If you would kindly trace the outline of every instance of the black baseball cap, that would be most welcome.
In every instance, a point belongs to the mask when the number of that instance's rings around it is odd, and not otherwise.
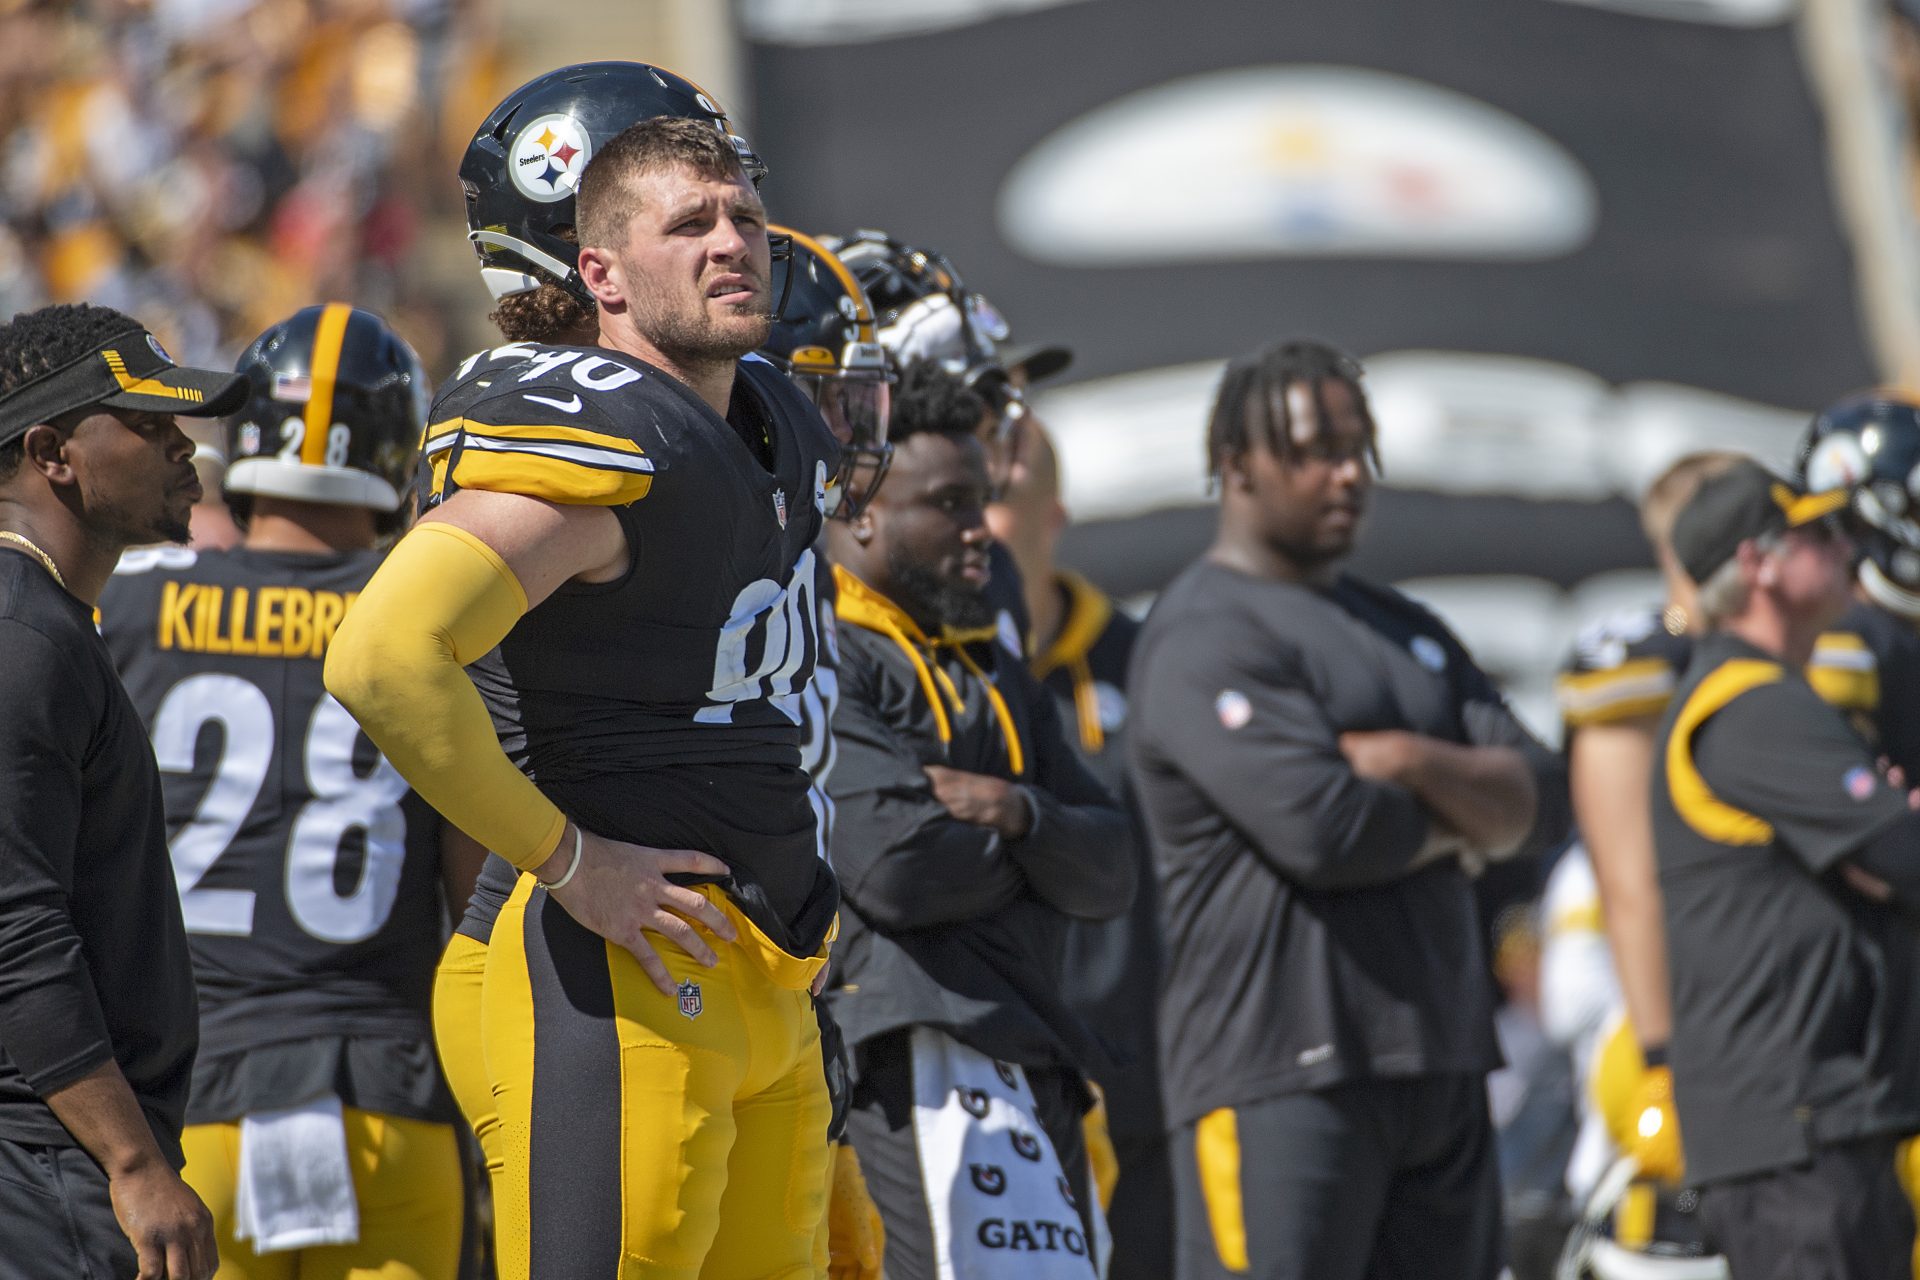
[[[998,352],[1000,364],[1008,370],[1023,369],[1029,385],[1054,376],[1064,371],[1072,363],[1073,353],[1070,348],[1056,344],[1006,342],[999,345]]]
[[[1751,460],[1743,459],[1722,473],[1705,480],[1676,516],[1670,543],[1681,566],[1696,583],[1703,583],[1732,558],[1743,541],[1809,525],[1846,508],[1850,496],[1845,488],[1809,493]]]
[[[86,353],[0,397],[0,446],[13,441],[32,427],[79,408],[98,406],[193,417],[221,417],[242,407],[248,393],[245,379],[233,373],[178,366],[152,334],[137,324],[102,341]]]

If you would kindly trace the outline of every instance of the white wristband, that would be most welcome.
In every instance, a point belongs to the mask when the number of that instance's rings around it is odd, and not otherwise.
[[[536,881],[550,893],[565,887],[572,879],[581,865],[583,849],[582,829],[576,821],[573,825],[575,835],[572,859],[567,870],[558,880],[552,882],[540,881],[536,875]]]

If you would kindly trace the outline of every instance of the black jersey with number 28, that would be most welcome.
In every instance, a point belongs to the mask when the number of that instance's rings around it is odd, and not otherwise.
[[[100,598],[101,634],[151,736],[162,779],[170,847],[201,1000],[202,1042],[192,1119],[204,1121],[203,1097],[249,1091],[213,1069],[218,1062],[268,1046],[368,1036],[426,1044],[432,973],[442,921],[438,884],[438,821],[321,682],[325,652],[342,618],[380,561],[375,551],[315,555],[236,550],[206,553],[156,547],[128,553]],[[357,1104],[429,1116],[438,1108],[431,1059],[424,1058],[382,1081],[358,1073],[368,1095]],[[298,1102],[248,1094],[252,1105]]]

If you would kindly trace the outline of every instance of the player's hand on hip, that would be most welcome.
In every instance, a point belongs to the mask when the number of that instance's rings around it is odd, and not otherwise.
[[[1031,828],[1033,816],[1026,797],[1017,785],[1001,778],[935,765],[922,766],[930,781],[935,798],[958,820],[992,828],[1010,841],[1025,836]]]
[[[137,1280],[211,1280],[219,1261],[211,1214],[192,1189],[165,1163],[155,1163],[109,1178],[110,1198],[118,1223],[134,1247],[138,1261]]]
[[[718,957],[701,930],[727,943],[738,937],[734,925],[704,893],[668,881],[668,874],[725,876],[729,869],[720,859],[698,851],[657,849],[608,839],[582,830],[580,865],[564,886],[548,892],[581,926],[629,951],[662,994],[674,996],[676,983],[662,957],[646,935],[649,931],[667,938],[704,967],[713,967]],[[571,861],[571,840],[563,836],[559,849],[542,871]]]

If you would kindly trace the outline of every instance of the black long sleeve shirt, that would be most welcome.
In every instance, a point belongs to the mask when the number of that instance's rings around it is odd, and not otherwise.
[[[1026,1065],[1090,1069],[1108,1062],[1107,1049],[1068,1008],[1059,988],[1067,918],[1106,919],[1124,912],[1135,889],[1125,811],[1080,763],[1065,736],[1049,695],[1028,676],[1021,659],[997,641],[972,644],[967,654],[1001,694],[1018,735],[1023,768],[1016,771],[1002,723],[989,702],[985,682],[948,646],[922,655],[958,692],[961,705],[945,707],[952,739],[944,743],[914,662],[894,638],[844,621],[840,625],[840,701],[832,719],[839,757],[828,788],[836,805],[833,857],[848,908],[836,954],[834,1009],[851,1045],[908,1025],[930,1025],[993,1057]],[[1034,797],[1036,821],[1024,837],[1009,842],[990,828],[954,819],[934,794],[922,767],[931,763],[1017,781]]]
[[[25,555],[0,554],[0,1137],[27,1143],[72,1145],[75,1141],[41,1098],[112,1060],[118,1063],[165,1153],[178,1167],[180,1136],[198,1032],[192,969],[166,836],[159,779],[148,737],[85,607]]]
[[[1471,883],[1452,859],[1413,869],[1430,832],[1428,814],[1410,789],[1355,775],[1338,747],[1343,731],[1399,729],[1463,744],[1518,748],[1534,768],[1538,804],[1524,852],[1542,852],[1564,838],[1568,818],[1564,766],[1520,725],[1486,676],[1439,621],[1400,594],[1343,577],[1326,589],[1272,583],[1201,561],[1163,592],[1136,645],[1130,680],[1132,773],[1154,848],[1165,952],[1159,1030],[1168,1119],[1180,1125],[1215,1109],[1351,1080],[1490,1070],[1500,1062],[1491,1024],[1493,992]]]

